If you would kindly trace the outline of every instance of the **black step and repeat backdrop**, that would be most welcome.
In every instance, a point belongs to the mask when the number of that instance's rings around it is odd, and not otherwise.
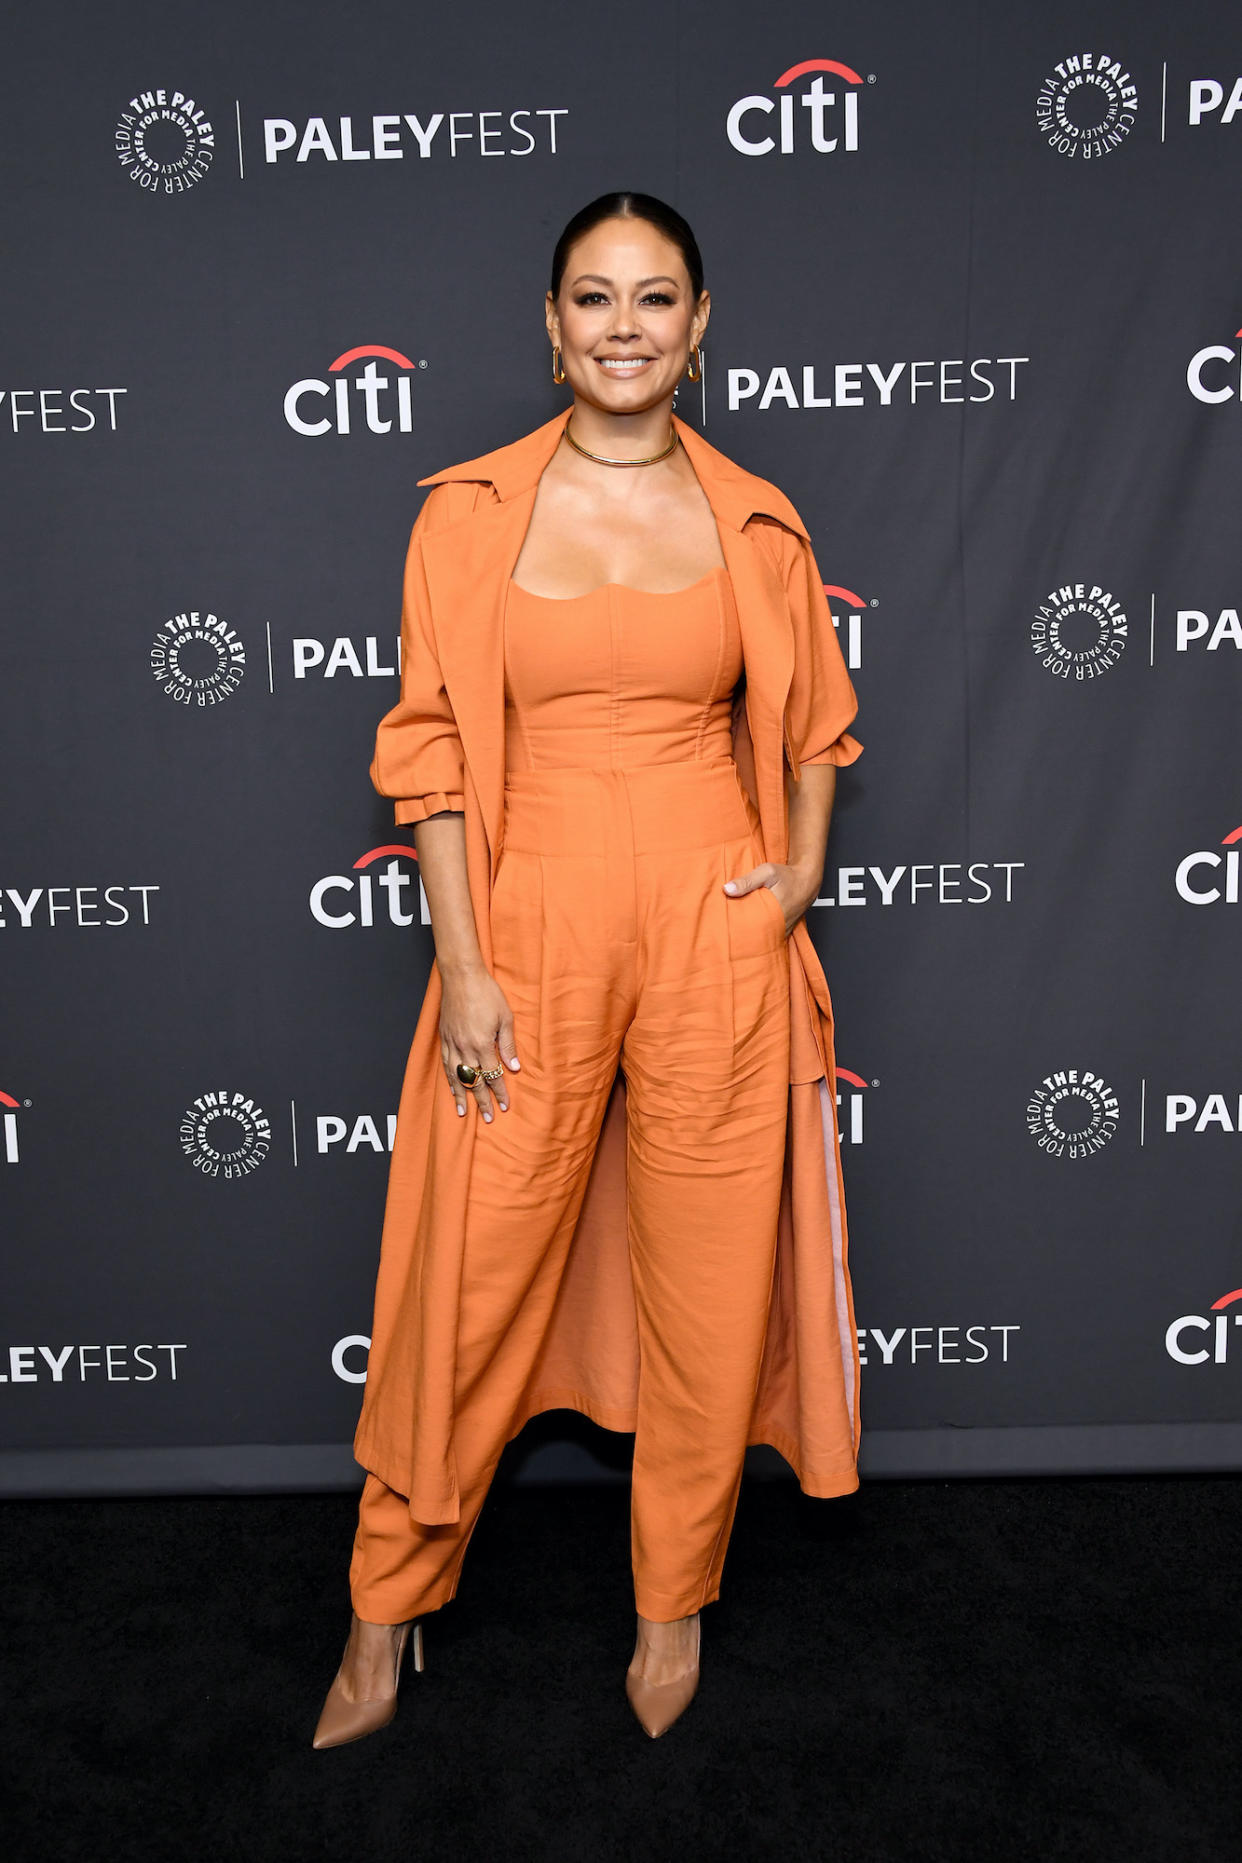
[[[864,1470],[879,1474],[1242,1466],[1242,1022],[1237,985],[1242,906],[1242,238],[1242,28],[1233,4],[836,5],[635,0],[623,18],[579,19],[558,6],[357,4],[92,7],[49,0],[12,27],[1,81],[8,291],[0,427],[10,548],[5,582],[0,1179],[4,1196],[0,1487],[28,1493],[348,1483],[396,1095],[432,951],[411,845],[366,777],[376,719],[395,700],[401,567],[420,476],[516,437],[556,411],[541,305],[553,238],[571,211],[602,190],[633,185],[678,203],[699,231],[714,299],[704,385],[678,402],[715,445],[786,489],[810,527],[860,701],[864,758],[844,774],[821,896],[810,916],[839,1014],[840,1108],[864,1378]],[[545,1474],[579,1467],[553,1439],[535,1458]]]

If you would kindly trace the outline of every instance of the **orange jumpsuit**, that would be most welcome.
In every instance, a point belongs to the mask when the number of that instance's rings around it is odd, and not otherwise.
[[[771,1294],[785,1146],[789,1071],[789,959],[783,910],[767,888],[731,899],[721,883],[764,859],[758,817],[731,756],[732,697],[744,663],[729,571],[719,568],[677,593],[653,595],[611,583],[568,601],[537,597],[509,582],[504,615],[505,740],[504,831],[492,902],[493,971],[513,1011],[520,1072],[506,1075],[511,1108],[479,1130],[468,1188],[455,1392],[460,1518],[439,1526],[414,1522],[405,1497],[367,1473],[349,1576],[354,1609],[363,1620],[390,1624],[436,1608],[455,1594],[465,1550],[500,1455],[540,1377],[540,1354],[565,1284],[564,1269],[615,1072],[624,1071],[628,1109],[628,1244],[637,1318],[638,1398],[632,1488],[632,1549],[637,1610],[655,1621],[686,1616],[717,1596],[759,1378]]]

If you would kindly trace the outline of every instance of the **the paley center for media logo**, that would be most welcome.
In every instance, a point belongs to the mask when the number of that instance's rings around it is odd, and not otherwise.
[[[189,94],[170,87],[137,92],[121,111],[114,132],[114,151],[129,180],[146,194],[166,196],[184,194],[208,175],[216,154],[216,132],[207,111]]]
[[[1128,640],[1129,625],[1124,603],[1114,592],[1096,584],[1073,582],[1050,590],[1039,604],[1030,625],[1029,643],[1041,666],[1056,677],[1072,683],[1084,683],[1101,676],[1117,664]]]
[[[215,708],[239,688],[246,670],[245,646],[236,630],[218,616],[206,610],[186,610],[167,618],[156,634],[150,650],[150,672],[166,696],[176,705],[192,710]]]
[[[1058,63],[1040,85],[1036,106],[1036,125],[1050,148],[1066,158],[1087,162],[1118,150],[1135,126],[1139,101],[1137,87],[1128,69],[1107,50],[1074,52]]]
[[[182,1113],[179,1137],[183,1155],[205,1178],[235,1180],[252,1174],[267,1159],[272,1143],[271,1123],[260,1104],[244,1092],[228,1089],[215,1089],[198,1096]]]
[[[1081,1159],[1099,1153],[1115,1134],[1120,1120],[1118,1096],[1100,1074],[1088,1069],[1071,1068],[1057,1071],[1044,1078],[1031,1094],[1026,1107],[1027,1130],[1044,1153],[1059,1158]]]

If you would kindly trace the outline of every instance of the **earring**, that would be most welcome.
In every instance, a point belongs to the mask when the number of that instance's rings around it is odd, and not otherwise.
[[[695,344],[690,351],[687,373],[689,381],[697,383],[702,377],[702,351],[700,345]]]
[[[553,349],[553,362],[552,377],[555,384],[560,385],[566,380],[566,375],[561,363],[561,351],[559,345]]]

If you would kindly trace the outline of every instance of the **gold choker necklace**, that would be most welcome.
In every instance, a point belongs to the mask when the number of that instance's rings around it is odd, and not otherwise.
[[[614,458],[596,454],[583,447],[573,438],[568,420],[564,430],[565,437],[573,448],[583,456],[598,463],[621,467],[637,467],[650,465],[666,458],[671,454],[678,444],[678,435],[675,428],[672,429],[669,444],[663,451],[647,458]]]

